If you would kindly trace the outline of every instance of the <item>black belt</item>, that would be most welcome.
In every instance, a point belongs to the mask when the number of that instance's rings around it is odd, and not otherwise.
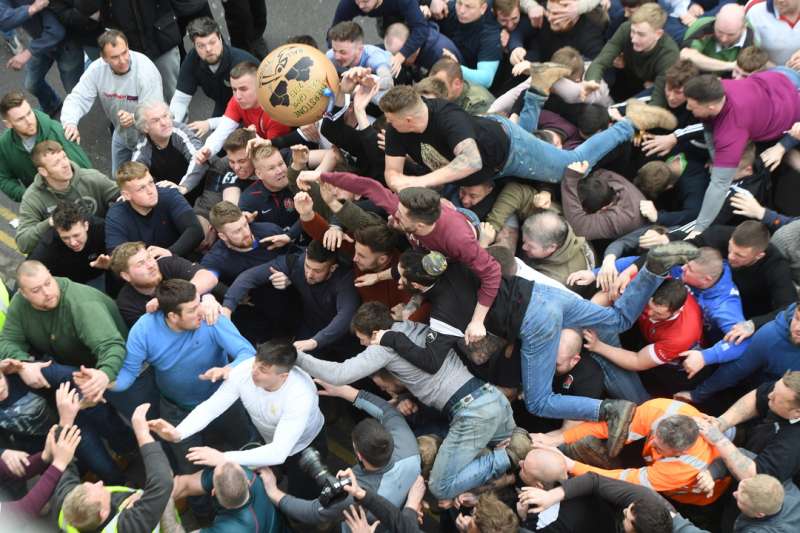
[[[472,378],[462,385],[450,398],[445,405],[444,413],[450,416],[453,409],[460,405],[465,399],[469,403],[489,390],[488,384],[485,382],[473,376]]]

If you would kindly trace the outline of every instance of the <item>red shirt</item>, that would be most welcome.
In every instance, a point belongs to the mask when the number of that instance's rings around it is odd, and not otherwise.
[[[703,321],[702,312],[693,295],[689,293],[683,306],[671,317],[662,321],[652,321],[649,317],[650,311],[648,306],[638,320],[640,330],[644,338],[650,343],[650,353],[654,361],[661,363],[667,363],[674,359],[681,353],[699,345],[701,340],[703,328]]]
[[[286,134],[290,132],[291,128],[274,120],[258,105],[249,109],[242,109],[236,99],[231,97],[223,115],[241,124],[245,127],[255,125],[257,135],[262,138],[267,139],[272,139]]]

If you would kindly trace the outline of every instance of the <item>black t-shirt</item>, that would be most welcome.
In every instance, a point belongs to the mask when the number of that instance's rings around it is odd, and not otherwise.
[[[786,419],[779,417],[768,408],[768,396],[773,390],[775,382],[771,382],[761,385],[756,391],[756,409],[763,418],[752,430],[748,436],[745,448],[757,454],[755,461],[757,473],[767,474],[777,478],[782,482],[794,478],[795,483],[800,480],[800,421],[793,423]]]
[[[428,125],[423,133],[399,133],[389,124],[386,129],[386,155],[400,157],[408,155],[431,170],[435,170],[454,159],[453,149],[462,141],[469,138],[475,139],[482,159],[482,169],[455,183],[459,185],[476,185],[490,180],[502,170],[508,157],[510,144],[508,136],[499,122],[486,118],[471,115],[455,104],[441,99],[425,99],[424,103],[428,108]],[[433,149],[442,157],[431,157],[431,150],[421,148],[424,143]]]
[[[241,62],[259,63],[256,58],[246,51],[224,44],[223,53],[217,67],[214,71],[202,60],[194,49],[189,51],[181,66],[177,82],[177,90],[190,95],[194,95],[198,87],[202,88],[204,93],[214,102],[215,106],[211,116],[221,116],[232,95],[229,79],[231,68]]]
[[[587,353],[583,353],[581,358],[572,370],[563,375],[555,375],[553,381],[553,391],[558,394],[587,397],[598,399],[603,399],[607,397],[604,385],[602,369],[596,361]]]
[[[127,282],[120,291],[116,301],[119,310],[128,327],[132,327],[139,318],[146,313],[146,303],[155,296],[142,294]],[[181,257],[174,256],[160,258],[157,262],[163,280],[174,279],[181,279],[189,281],[199,271],[201,267]]]
[[[66,246],[53,228],[48,229],[43,235],[36,247],[27,258],[40,261],[49,269],[52,275],[66,278],[79,283],[85,283],[102,275],[106,271],[90,267],[89,263],[97,259],[99,255],[105,253],[105,224],[103,219],[93,218],[89,225],[87,241],[83,249],[79,252],[75,252]]]
[[[149,170],[156,182],[163,180],[167,180],[177,184],[181,181],[187,170],[189,163],[181,152],[170,142],[162,149],[156,146],[152,141],[148,140],[151,145],[151,158]]]

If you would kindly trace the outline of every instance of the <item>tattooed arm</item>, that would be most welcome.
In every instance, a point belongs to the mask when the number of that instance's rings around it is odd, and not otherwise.
[[[759,415],[756,404],[756,390],[752,390],[734,403],[727,411],[717,418],[720,431],[725,431],[729,428],[754,418]]]
[[[741,452],[719,429],[716,425],[711,423],[705,418],[696,417],[695,419],[702,435],[709,443],[716,447],[720,455],[731,474],[740,481],[755,476],[757,473],[756,463],[752,459]]]
[[[482,159],[475,138],[467,138],[458,143],[453,150],[455,157],[450,163],[428,174],[414,178],[414,185],[424,187],[433,187],[460,180],[482,169],[483,165]]]

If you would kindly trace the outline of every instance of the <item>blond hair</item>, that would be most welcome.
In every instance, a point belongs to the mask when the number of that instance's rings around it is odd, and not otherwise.
[[[129,262],[131,258],[142,250],[146,248],[145,242],[140,241],[121,243],[114,250],[111,256],[110,263],[110,268],[118,277],[121,273],[129,271]]]
[[[265,159],[272,156],[277,150],[272,144],[261,144],[252,149],[250,157],[251,161],[255,163],[258,159],[259,160]]]
[[[101,506],[100,501],[88,502],[85,484],[80,484],[70,491],[64,500],[61,508],[65,521],[73,527],[81,531],[94,530],[100,526],[101,522]]]
[[[667,14],[656,2],[648,2],[637,9],[630,17],[631,24],[641,23],[645,22],[649,24],[653,30],[659,30],[663,28],[667,20]]]
[[[756,513],[762,513],[766,516],[770,516],[779,512],[784,502],[784,489],[781,483],[775,478],[769,475],[763,474],[758,474],[753,477],[748,479],[743,487],[740,483],[739,490],[745,496],[751,510]]]
[[[134,161],[128,161],[121,164],[117,171],[116,176],[117,185],[121,188],[127,183],[145,177],[149,172],[148,167],[142,163]]]

